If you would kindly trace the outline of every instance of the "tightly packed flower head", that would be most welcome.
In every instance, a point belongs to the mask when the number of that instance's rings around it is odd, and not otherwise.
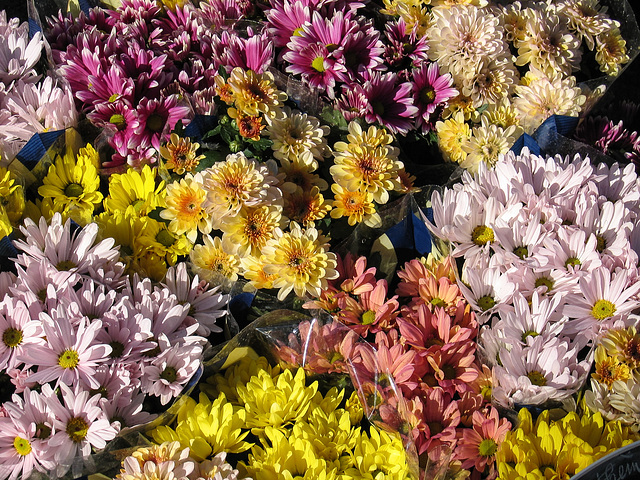
[[[632,247],[631,233],[638,223],[636,204],[638,196],[636,176],[632,170],[602,165],[594,168],[586,158],[537,157],[525,149],[519,156],[509,152],[491,171],[481,163],[476,175],[465,174],[461,185],[455,189],[433,194],[434,224],[429,224],[436,235],[453,242],[453,257],[464,257],[460,288],[478,313],[480,322],[486,324],[481,331],[480,344],[487,359],[494,367],[497,383],[493,393],[504,405],[544,403],[548,399],[567,397],[581,387],[593,358],[581,356],[578,352],[612,327],[621,328],[635,323],[632,313],[638,308],[637,253]]]

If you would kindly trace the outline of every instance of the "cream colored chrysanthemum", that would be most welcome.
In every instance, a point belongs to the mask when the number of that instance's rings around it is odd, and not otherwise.
[[[569,31],[566,21],[554,13],[546,11],[537,11],[528,19],[525,37],[519,44],[516,65],[521,66],[530,64],[549,75],[553,75],[555,71],[567,75],[579,70],[582,53],[580,49],[580,40]]]
[[[460,93],[452,99],[449,99],[443,111],[442,116],[443,119],[448,119],[457,115],[458,111],[462,113],[466,121],[477,122],[479,115],[479,111],[474,107],[474,103],[471,98]],[[462,88],[461,84],[454,87],[461,93]]]
[[[258,74],[250,70],[245,70],[239,67],[235,67],[232,71],[230,76],[227,82],[232,91],[235,104],[235,107],[246,115],[255,116],[262,114],[270,118],[278,117],[283,103],[287,98],[286,93],[278,90],[275,84],[273,75],[269,72]]]
[[[590,50],[594,49],[595,43],[594,38],[612,29],[620,26],[619,22],[612,19],[606,14],[607,7],[600,7],[598,0],[564,0],[558,6],[560,12],[567,17],[570,29],[577,34],[580,39],[584,40],[587,46]]]
[[[476,69],[465,74],[463,82],[462,94],[472,99],[474,107],[479,108],[484,105],[496,103],[501,99],[510,95],[514,88],[518,78],[518,73],[516,67],[508,57],[483,61],[478,64]]]
[[[443,71],[451,73],[457,79],[481,60],[504,56],[509,49],[503,38],[504,33],[498,18],[486,9],[481,9],[472,5],[458,5],[450,8],[438,7],[433,9],[434,23],[429,30],[430,46],[429,55],[432,60],[436,60]]]
[[[496,125],[486,123],[486,121],[479,127],[474,127],[472,136],[463,143],[462,148],[467,152],[467,156],[461,163],[461,167],[473,173],[477,172],[479,164],[483,162],[489,167],[493,167],[498,160],[499,156],[507,153],[515,141],[514,133],[517,127],[513,126],[504,129]]]
[[[481,117],[481,122],[485,122],[489,124],[494,124],[504,129],[514,125],[516,129],[513,137],[518,138],[524,131],[519,124],[516,111],[511,102],[510,99],[505,97],[496,103],[489,105],[487,109],[482,112]]]
[[[219,228],[225,216],[235,214],[244,206],[254,206],[265,203],[276,205],[282,205],[282,193],[277,186],[278,180],[270,171],[268,165],[259,163],[254,159],[249,159],[242,153],[228,155],[226,160],[215,164],[204,172],[204,185],[208,193],[207,197],[209,202],[213,228]]]
[[[405,166],[398,159],[398,149],[390,145],[392,138],[385,130],[370,126],[366,132],[355,122],[351,122],[349,128],[348,143],[342,142],[337,142],[334,147],[334,165],[329,169],[334,181],[350,191],[362,190],[371,193],[375,202],[383,204],[389,200],[389,192],[401,188],[397,172]]]
[[[176,235],[185,234],[191,242],[195,242],[198,231],[205,234],[209,233],[212,228],[211,217],[208,210],[207,195],[203,185],[202,175],[198,173],[194,175],[189,174],[178,182],[174,182],[166,186],[166,208],[159,213],[162,218],[170,221],[169,230]]]
[[[516,1],[503,6],[501,13],[501,18],[505,33],[505,39],[510,42],[512,42],[515,48],[518,48],[519,43],[523,41],[526,35],[528,21],[534,14],[534,9],[529,7],[523,8],[520,2]]]
[[[544,78],[533,82],[529,85],[520,85],[516,87],[516,98],[512,101],[518,114],[518,120],[527,133],[531,133],[548,117],[555,114],[559,115],[578,116],[586,99],[580,88],[575,86],[575,77],[569,77],[562,80],[558,79],[551,81]]]
[[[226,242],[223,244],[220,237],[212,237],[208,235],[203,235],[203,245],[196,245],[190,253],[190,262],[194,271],[201,279],[213,284],[226,284],[228,281],[237,281],[240,267],[240,259],[233,247]]]
[[[264,269],[267,261],[266,256],[262,255],[258,257],[252,256],[243,257],[240,261],[242,274],[249,283],[244,288],[245,291],[250,291],[254,289],[269,289],[273,288],[273,282],[277,275],[268,273]]]
[[[622,37],[619,29],[615,28],[596,37],[596,60],[600,66],[600,70],[606,74],[614,76],[620,74],[620,66],[629,62],[629,58],[626,46],[626,42]]]
[[[455,162],[462,162],[466,157],[468,153],[461,147],[464,143],[471,135],[471,130],[464,120],[464,114],[458,111],[453,118],[443,121],[436,122],[436,129],[438,137],[438,144],[445,158]]]
[[[272,120],[271,124],[266,129],[268,136],[273,142],[272,147],[275,157],[280,160],[296,161],[306,164],[313,165],[313,169],[318,168],[318,161],[330,155],[325,136],[329,134],[330,128],[325,125],[321,125],[317,118],[297,111],[293,111],[288,107],[284,107],[282,118]]]
[[[313,166],[305,163],[283,161],[278,175],[284,177],[284,182],[280,186],[283,192],[292,193],[300,189],[306,192],[315,186],[317,186],[321,192],[328,188],[328,184],[323,178],[318,175],[313,173],[314,169]]]
[[[338,274],[336,267],[337,263],[335,254],[329,251],[328,239],[322,235],[314,228],[302,230],[298,224],[292,222],[290,232],[284,233],[278,229],[275,238],[268,243],[263,249],[267,264],[264,268],[265,272],[276,276],[272,286],[279,289],[278,299],[283,301],[292,290],[298,297],[303,297],[308,294],[312,296],[319,296],[322,290],[327,288],[329,280],[337,278]]]
[[[279,206],[273,205],[259,205],[254,207],[245,206],[235,215],[226,216],[221,223],[220,228],[223,232],[225,241],[237,245],[239,257],[243,257],[247,255],[259,255],[260,251],[273,236],[275,229],[281,225],[282,221],[282,210]]]
[[[433,7],[439,6],[444,7],[450,7],[458,5],[473,5],[479,7],[484,7],[488,4],[488,0],[430,0],[429,4]]]

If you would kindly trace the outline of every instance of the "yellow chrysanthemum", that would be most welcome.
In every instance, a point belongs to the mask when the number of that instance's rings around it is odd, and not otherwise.
[[[314,296],[319,296],[322,290],[328,287],[328,280],[337,278],[338,274],[336,268],[337,262],[335,254],[329,251],[327,239],[314,228],[303,230],[296,223],[292,223],[290,232],[283,233],[278,229],[275,237],[264,247],[263,252],[269,264],[264,267],[265,272],[276,276],[273,286],[279,289],[278,299],[283,300],[293,290],[297,296],[302,297],[308,293]]]
[[[240,400],[244,405],[247,413],[246,424],[256,436],[263,434],[265,427],[270,426],[284,431],[286,427],[301,419],[305,418],[311,405],[311,401],[317,392],[318,384],[314,382],[306,387],[306,378],[304,370],[300,367],[294,375],[291,370],[286,370],[274,377],[268,371],[261,370],[245,384],[237,384],[237,394]]]
[[[114,174],[110,176],[109,189],[109,194],[104,201],[104,207],[107,212],[114,213],[116,212],[127,213],[139,216],[147,215],[157,207],[162,205],[162,199],[164,195],[164,181],[157,182],[157,170],[146,165],[139,171],[130,168],[126,173],[120,174]]]
[[[159,222],[152,218],[147,218],[147,225],[138,240],[139,245],[152,251],[160,257],[164,257],[169,265],[173,265],[177,262],[177,257],[189,254],[193,244],[188,240],[184,234],[178,235],[172,233],[164,222]]]
[[[286,93],[279,91],[275,85],[274,79],[272,74],[268,72],[258,74],[250,70],[245,70],[239,67],[235,67],[232,71],[227,83],[228,83],[233,93],[236,108],[241,111],[246,115],[255,116],[262,114],[272,118],[277,116],[282,104],[287,98]]]
[[[276,187],[278,180],[275,175],[272,175],[267,165],[258,163],[255,159],[249,159],[242,153],[228,155],[226,160],[215,164],[204,172],[204,184],[208,193],[209,208],[213,228],[220,228],[223,218],[237,213],[244,206],[255,206],[261,204],[281,205],[281,191]]]
[[[78,161],[82,160],[89,164],[93,165],[97,169],[99,169],[101,164],[99,154],[91,144],[87,144],[87,145],[83,147],[78,150],[77,159]]]
[[[621,69],[621,65],[626,64],[630,59],[627,52],[626,42],[622,37],[619,29],[615,28],[601,34],[596,37],[596,60],[600,66],[601,71],[609,75],[615,76],[619,74]]]
[[[515,138],[514,133],[517,127],[513,126],[504,129],[496,125],[485,123],[478,127],[474,127],[472,135],[463,142],[462,148],[467,154],[464,160],[460,162],[460,166],[472,173],[476,173],[481,162],[483,162],[490,168],[494,167],[498,160],[500,155],[506,154],[515,142]]]
[[[455,162],[463,162],[468,153],[463,149],[463,145],[471,136],[471,130],[469,126],[464,120],[464,114],[458,111],[453,118],[443,121],[436,122],[436,128],[439,146],[442,151],[445,158]]]
[[[182,175],[186,172],[193,172],[205,155],[195,155],[200,146],[198,143],[192,143],[188,137],[179,137],[176,133],[172,133],[168,142],[159,148],[160,155],[166,160],[165,169],[173,171],[178,175]]]
[[[244,287],[245,291],[250,291],[254,289],[269,289],[273,288],[273,283],[277,275],[268,273],[264,270],[266,263],[266,257],[262,255],[258,257],[248,256],[241,259],[241,263],[242,273],[244,277],[249,283]]]
[[[295,161],[290,162],[285,160],[279,170],[279,175],[284,175],[284,182],[280,188],[285,192],[291,193],[299,189],[304,191],[309,190],[316,185],[321,192],[328,188],[328,183],[318,175],[313,173],[316,167],[307,163]]]
[[[140,217],[130,214],[104,212],[94,218],[99,228],[99,235],[100,239],[111,238],[115,239],[115,244],[119,246],[120,260],[126,267],[126,273],[135,273],[129,268],[136,265],[144,251],[144,247],[138,242],[146,229],[149,219],[148,217]]]
[[[26,204],[22,185],[16,184],[12,173],[5,168],[0,168],[0,238],[10,234],[15,226],[17,226],[22,217]]]
[[[358,478],[364,477],[376,480],[405,479],[410,475],[405,448],[399,436],[388,433],[371,427],[368,434],[362,431],[352,451],[353,467],[346,470],[346,474]]]
[[[284,208],[283,215],[290,221],[294,221],[306,227],[311,227],[315,226],[315,221],[323,219],[331,209],[331,204],[320,192],[318,187],[316,185],[309,190],[298,189],[296,192],[284,195]]]
[[[225,79],[225,78],[218,74],[214,75],[215,91],[216,95],[220,97],[220,99],[228,105],[232,105],[234,101],[234,94],[232,89]]]
[[[101,203],[103,196],[99,191],[100,181],[97,169],[84,156],[77,159],[67,153],[64,157],[58,156],[55,161],[49,168],[48,172],[43,180],[43,184],[39,187],[38,192],[43,198],[52,200],[54,211],[62,213],[75,212],[75,217],[81,221],[90,220],[95,207]],[[83,222],[82,226],[88,222]]]
[[[376,210],[372,195],[368,192],[358,191],[348,191],[338,184],[332,184],[331,189],[334,194],[333,208],[330,213],[331,217],[335,219],[343,217],[347,217],[349,225],[353,226],[359,223],[364,223],[369,226],[374,228],[380,225],[381,221],[381,217]]]
[[[224,235],[224,239],[232,244],[237,245],[237,252],[240,257],[244,257],[248,255],[259,255],[262,249],[266,244],[273,237],[275,229],[281,225],[282,221],[281,209],[276,206],[270,205],[261,205],[254,207],[243,207],[235,216],[226,216],[220,226]]]
[[[247,415],[245,409],[233,405],[227,401],[226,396],[222,393],[212,402],[205,394],[201,392],[198,404],[193,398],[186,398],[178,413],[177,422],[175,429],[165,426],[160,426],[151,432],[153,439],[157,442],[178,441],[182,447],[189,447],[191,457],[198,461],[202,461],[221,452],[240,453],[249,449],[252,444],[244,441],[250,430],[245,430]]]
[[[608,355],[615,357],[624,362],[634,369],[640,367],[640,334],[633,325],[625,329],[610,329],[601,341],[602,346],[605,348]]]
[[[201,279],[213,284],[226,284],[230,281],[235,282],[238,278],[240,260],[238,255],[227,247],[222,242],[220,237],[213,238],[206,234],[203,238],[203,244],[196,245],[190,253],[190,261],[195,273],[197,273]]]
[[[337,479],[337,468],[316,455],[312,445],[308,440],[291,435],[287,436],[278,429],[271,427],[265,427],[265,437],[269,440],[263,444],[264,448],[254,447],[247,463],[241,462],[241,465],[254,480],[333,480]]]
[[[404,166],[398,159],[398,149],[390,145],[392,139],[386,130],[371,126],[365,133],[357,122],[350,122],[349,127],[348,143],[338,141],[334,146],[334,165],[329,169],[334,181],[350,191],[362,190],[371,193],[375,202],[383,204],[389,200],[389,191],[399,190],[401,186],[399,180],[398,173]]]
[[[207,206],[207,193],[203,186],[201,174],[192,175],[188,174],[185,178],[167,185],[166,190],[166,207],[159,215],[164,219],[170,221],[168,230],[177,235],[185,234],[191,242],[195,242],[199,230],[202,234],[208,234],[211,230],[211,218]]]
[[[617,357],[608,355],[605,347],[600,345],[596,348],[595,357],[595,371],[592,375],[593,378],[611,389],[613,382],[619,380],[625,382],[631,377],[631,371],[628,365],[622,362]]]

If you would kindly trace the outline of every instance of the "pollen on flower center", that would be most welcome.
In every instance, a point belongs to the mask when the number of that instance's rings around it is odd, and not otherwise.
[[[22,343],[23,337],[23,333],[21,330],[10,327],[3,332],[2,340],[5,345],[10,348],[14,348],[18,346]]]
[[[497,452],[498,446],[494,440],[489,438],[490,439],[484,439],[479,443],[478,448],[478,453],[482,456],[488,457],[493,455]]]
[[[494,241],[494,234],[493,230],[485,225],[478,225],[473,229],[471,237],[474,244],[481,246],[485,245]]]
[[[20,456],[25,456],[32,452],[31,443],[27,440],[18,436],[14,440],[13,444],[16,451]]]
[[[514,248],[513,253],[519,257],[521,259],[528,257],[528,247],[526,246],[522,246]]]
[[[82,418],[78,417],[73,417],[68,420],[66,428],[66,432],[69,437],[73,442],[78,443],[82,442],[86,437],[88,433],[89,425],[87,421]]]
[[[60,367],[67,369],[73,369],[77,367],[79,363],[79,355],[77,351],[71,349],[67,349],[61,353],[58,358],[58,363]]]
[[[616,307],[615,304],[607,300],[601,299],[596,301],[591,311],[593,317],[598,320],[602,320],[610,317],[614,315],[616,311]]]
[[[540,386],[545,386],[547,382],[546,378],[543,376],[541,372],[534,370],[533,370],[529,372],[528,371],[527,376],[533,385]]]
[[[436,95],[435,91],[433,87],[429,85],[421,90],[419,96],[420,100],[425,104],[429,104],[433,103],[436,97]]]

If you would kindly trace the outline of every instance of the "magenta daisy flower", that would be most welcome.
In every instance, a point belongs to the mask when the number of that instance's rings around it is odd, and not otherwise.
[[[363,117],[369,105],[367,97],[361,90],[343,87],[341,95],[337,100],[337,106],[347,122]]]
[[[299,31],[306,22],[310,22],[311,18],[311,11],[308,2],[303,1],[285,0],[281,2],[277,1],[273,2],[273,7],[266,11],[267,23],[267,27],[276,48],[286,47],[290,41],[292,36]]]
[[[169,85],[173,78],[170,62],[167,55],[156,55],[151,51],[147,50],[136,43],[131,43],[125,51],[114,59],[114,64],[122,69],[124,77],[132,78],[136,79],[135,97],[136,101],[140,101],[146,98],[155,98],[159,96],[162,89]]]
[[[411,92],[411,83],[399,83],[398,76],[394,73],[381,74],[377,72],[372,72],[363,86],[354,84],[354,88],[362,92],[368,100],[368,106],[364,117],[367,122],[372,123],[376,122],[387,128],[394,133],[406,134],[412,126],[412,122],[419,109],[413,103]]]
[[[215,30],[225,25],[226,22],[230,20],[240,20],[244,14],[243,12],[242,3],[236,0],[208,0],[200,3],[199,7],[201,11],[202,19],[205,25]]]
[[[75,389],[74,391],[63,382],[60,386],[63,402],[55,395],[46,398],[48,404],[55,416],[54,427],[56,432],[50,440],[49,445],[56,448],[55,460],[62,464],[69,464],[72,459],[80,455],[85,456],[90,454],[93,448],[100,449],[106,447],[106,442],[111,440],[117,435],[117,429],[111,425],[101,405],[101,395],[90,396],[88,391]]]
[[[425,63],[418,69],[413,70],[412,76],[413,98],[413,103],[418,109],[416,121],[417,127],[422,129],[425,134],[429,129],[431,114],[435,111],[437,107],[458,94],[458,91],[452,87],[453,81],[450,74],[440,75],[438,64],[434,62],[429,64]]]
[[[18,356],[18,360],[37,367],[37,372],[29,377],[29,381],[44,383],[57,380],[58,385],[63,384],[74,385],[80,380],[94,388],[99,385],[94,376],[97,366],[107,360],[112,349],[109,345],[95,343],[95,338],[102,325],[100,319],[88,324],[85,316],[75,328],[68,317],[66,309],[59,307],[51,310],[51,316],[45,313],[40,314],[46,340],[44,345],[32,344],[26,345],[23,354]]]
[[[427,36],[417,34],[417,25],[408,32],[404,20],[401,18],[396,21],[387,23],[385,28],[386,32],[387,45],[385,49],[384,56],[385,61],[395,70],[404,70],[413,67],[420,67],[423,63],[428,61],[428,51],[429,49]]]
[[[148,142],[157,150],[159,150],[161,141],[165,133],[172,130],[180,119],[185,125],[189,123],[189,119],[190,111],[189,107],[179,104],[179,97],[176,95],[171,95],[167,97],[159,99],[151,99],[145,98],[141,100],[136,109],[138,113],[139,125],[135,133],[141,140],[141,144]]]
[[[384,69],[382,55],[384,52],[384,46],[382,42],[379,38],[379,33],[373,27],[371,21],[359,22],[354,21],[349,29],[351,33],[347,34],[343,41],[341,57],[346,69],[343,81],[347,82],[359,80],[363,72],[368,72]]]
[[[254,35],[252,29],[248,28],[248,33],[249,37],[246,40],[236,35],[230,36],[229,46],[225,51],[225,61],[222,65],[226,68],[227,72],[231,72],[235,67],[240,67],[246,70],[251,70],[257,73],[264,73],[272,63],[274,56],[274,50],[272,42],[266,33]]]
[[[77,92],[75,95],[87,105],[95,105],[99,103],[106,103],[125,102],[130,105],[133,103],[134,81],[130,78],[123,76],[122,71],[117,67],[113,65],[104,73],[96,75],[89,75],[87,79],[89,83],[88,88]]]

